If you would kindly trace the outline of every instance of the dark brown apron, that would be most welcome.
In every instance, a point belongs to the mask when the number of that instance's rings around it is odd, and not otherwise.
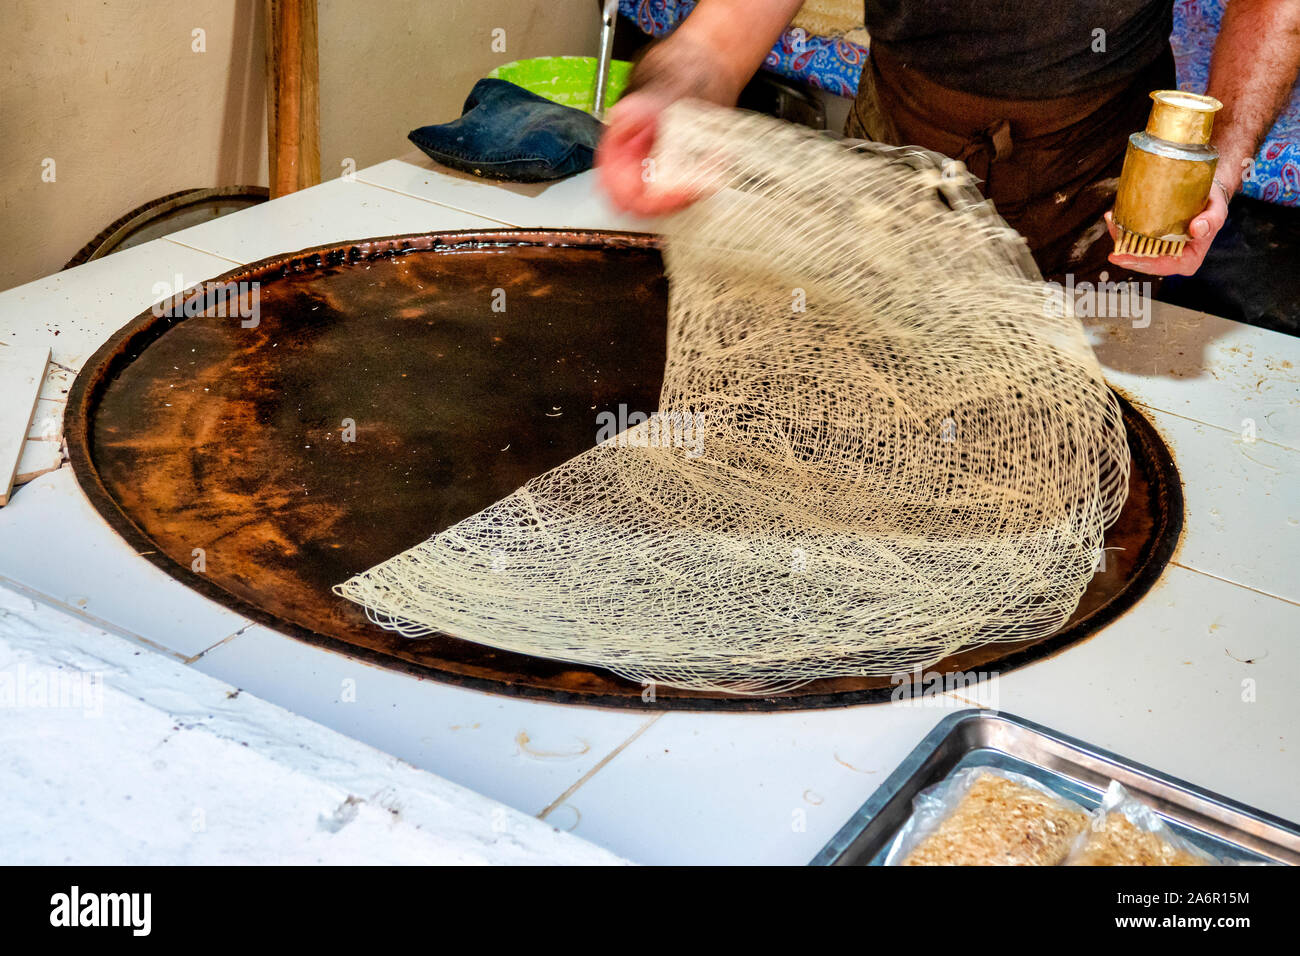
[[[1146,126],[1152,90],[1174,88],[1176,81],[1172,52],[1168,50],[1130,79],[1079,94],[1043,100],[1020,100],[989,98],[941,86],[905,64],[885,46],[875,42],[844,130],[847,136],[896,145],[918,145],[961,160],[981,182],[981,190],[1007,222],[1025,236],[1045,278],[1059,280],[1066,272],[1075,274],[1076,281],[1093,280],[1104,270],[1114,282],[1133,275],[1106,262],[1113,246],[1101,216],[1113,203],[1129,134]]]

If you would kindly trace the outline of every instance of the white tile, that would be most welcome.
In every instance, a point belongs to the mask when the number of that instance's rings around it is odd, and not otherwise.
[[[52,356],[39,397],[35,425],[42,421],[46,427],[51,418],[57,421],[57,434],[62,435],[62,425],[68,394],[80,368],[91,356],[98,345],[76,356],[65,356],[68,361],[74,361],[76,365],[63,364]],[[103,338],[107,339],[117,329],[108,327],[118,319],[105,316]],[[123,325],[135,318],[134,314],[122,321]]]
[[[61,395],[59,398],[40,398],[37,402],[19,463],[15,484],[28,482],[39,475],[59,467],[63,459],[62,449],[63,439],[62,428],[66,402]],[[52,381],[62,385],[65,378],[69,383],[73,377],[65,370],[51,365],[47,369],[43,390],[50,389]]]
[[[1155,588],[1134,609],[1090,639],[1051,658],[1009,673],[999,680],[999,707],[1286,819],[1300,821],[1300,696],[1294,681],[1300,670],[1300,607],[1180,568],[1170,568]],[[1252,689],[1246,682],[1253,680],[1254,702],[1242,699]]]
[[[326,243],[440,230],[500,228],[499,223],[356,181],[337,179],[171,234],[170,240],[245,263]]]
[[[0,346],[0,506],[6,502],[18,470],[32,423],[49,356],[49,349],[45,346]]]
[[[64,399],[50,399],[42,398],[37,401],[31,424],[27,434],[28,439],[58,441],[62,434],[62,424],[66,403]]]
[[[1182,482],[1185,500],[1183,535],[1174,560],[1181,564],[1269,594],[1300,602],[1300,452],[1263,441],[1248,442],[1238,433],[1150,410],[1146,412],[1172,451]]]
[[[256,626],[200,657],[193,665],[204,672],[439,775],[532,815],[540,812],[654,715],[639,711],[610,710],[545,703],[466,690],[369,665]]]
[[[23,484],[37,477],[60,467],[62,460],[61,442],[55,441],[30,439],[24,442],[15,477],[15,484]]]
[[[0,509],[0,584],[16,583],[48,602],[93,623],[148,642],[181,657],[189,657],[247,626],[247,620],[192,591],[142,558],[100,518],[78,488],[70,467],[65,466],[17,488],[10,504]]]
[[[606,852],[437,777],[193,670],[0,587],[0,672],[20,687],[39,678],[58,685],[43,702],[6,700],[0,764],[0,842],[6,864],[365,864],[591,865],[622,862]]]
[[[875,704],[846,709],[790,713],[716,714],[667,713],[548,815],[546,820],[641,864],[766,864],[801,865],[808,862],[936,723],[965,704],[942,707],[905,707],[893,704]]]
[[[1110,383],[1127,396],[1148,406],[1240,432],[1246,419],[1253,420],[1258,438],[1300,449],[1300,339],[1175,306],[1153,302],[1150,326],[1136,329],[1130,319],[1089,319],[1084,322]]]
[[[614,209],[596,185],[594,170],[549,183],[508,183],[486,180],[440,166],[420,154],[407,159],[391,160],[357,172],[359,180],[497,220],[499,224],[526,227],[605,229],[652,232],[650,221],[627,215]]]
[[[0,293],[0,341],[17,345],[49,346],[53,362],[41,397],[55,400],[64,397],[74,374],[104,341],[150,306],[176,290],[174,283],[181,276],[183,287],[221,274],[235,267],[232,262],[158,239]]]

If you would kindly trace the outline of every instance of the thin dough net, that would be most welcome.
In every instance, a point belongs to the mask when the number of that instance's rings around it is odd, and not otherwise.
[[[774,693],[823,677],[896,675],[988,641],[1018,641],[1052,633],[1066,621],[1093,575],[1106,527],[1117,517],[1127,491],[1129,458],[1120,412],[1076,319],[1051,302],[1021,239],[982,201],[962,165],[925,151],[840,142],[760,116],[685,102],[664,115],[654,162],[654,189],[688,189],[706,197],[664,222],[664,258],[669,281],[668,356],[659,414],[533,480],[512,495],[338,587],[385,626],[411,637],[440,632],[507,650],[602,667],[635,681],[740,693]]]

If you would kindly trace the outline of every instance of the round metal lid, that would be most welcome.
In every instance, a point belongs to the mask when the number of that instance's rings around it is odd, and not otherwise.
[[[655,709],[768,710],[842,706],[890,699],[896,688],[887,677],[822,680],[774,697],[746,697],[658,688],[650,701],[641,688],[606,671],[505,652],[448,636],[407,640],[368,622],[361,608],[333,594],[330,587],[448,527],[596,443],[599,414],[656,410],[664,363],[667,287],[654,237],[622,233],[500,230],[391,237],[327,246],[243,266],[184,296],[177,309],[146,311],[114,336],[91,359],[71,389],[65,431],[75,476],[94,506],[137,551],[173,577],[238,613],[296,638],[382,666],[475,689],[574,703]],[[1130,607],[1153,584],[1172,554],[1182,523],[1181,489],[1171,456],[1147,421],[1123,402],[1134,465],[1128,504],[1107,537],[1106,559],[1069,623],[1055,635],[1022,643],[986,645],[943,660],[932,671],[1004,673],[1081,641]]]

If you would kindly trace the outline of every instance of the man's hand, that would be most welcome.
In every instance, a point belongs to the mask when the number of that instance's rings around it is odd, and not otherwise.
[[[803,0],[703,0],[669,38],[651,47],[634,70],[626,93],[611,108],[595,160],[599,180],[614,205],[635,215],[650,216],[666,214],[691,203],[697,196],[653,189],[654,170],[650,158],[662,111],[678,99],[693,98],[733,107],[741,91],[799,7]]]
[[[1140,257],[1112,252],[1108,258],[1110,262],[1125,269],[1158,276],[1177,275],[1192,275],[1199,269],[1215,237],[1226,221],[1228,210],[1226,191],[1217,181],[1212,187],[1205,209],[1190,222],[1189,231],[1191,238],[1179,256]],[[1110,211],[1105,214],[1105,220],[1112,240],[1118,240],[1118,233]]]
[[[648,217],[667,214],[688,205],[697,197],[683,192],[671,192],[653,189],[654,169],[650,155],[655,141],[660,114],[675,100],[690,95],[690,91],[651,82],[624,95],[611,109],[606,117],[607,127],[599,143],[595,162],[600,184],[616,207],[636,215]]]
[[[1242,174],[1266,133],[1287,102],[1300,70],[1300,3],[1295,0],[1234,0],[1226,6],[1211,63],[1208,92],[1225,104],[1216,119],[1212,141],[1219,151],[1218,175],[1205,209],[1189,225],[1191,240],[1180,257],[1144,258],[1110,255],[1112,264],[1155,275],[1192,274],[1198,269],[1227,215],[1227,201],[1240,185]],[[1113,239],[1116,233],[1109,212],[1105,217]]]

